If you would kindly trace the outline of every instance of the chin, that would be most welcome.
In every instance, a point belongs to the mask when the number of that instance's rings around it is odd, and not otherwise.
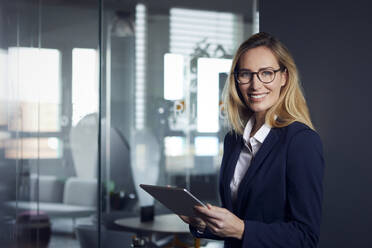
[[[268,108],[264,106],[259,106],[251,105],[252,104],[248,105],[252,112],[256,113],[265,112],[269,109]]]

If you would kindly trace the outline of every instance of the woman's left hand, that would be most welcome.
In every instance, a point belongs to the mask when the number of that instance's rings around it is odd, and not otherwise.
[[[227,209],[214,206],[207,204],[207,208],[200,206],[195,206],[195,209],[198,215],[206,224],[209,230],[216,235],[223,237],[233,237],[241,240],[244,232],[244,221],[239,218],[228,210]]]

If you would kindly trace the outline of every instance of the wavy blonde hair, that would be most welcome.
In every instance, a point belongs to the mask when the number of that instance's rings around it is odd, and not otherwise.
[[[228,120],[228,126],[237,133],[242,135],[246,124],[253,113],[246,105],[237,85],[235,81],[234,74],[239,68],[239,61],[241,56],[250,49],[262,46],[269,48],[277,59],[280,67],[286,70],[287,76],[287,82],[281,89],[280,95],[278,100],[267,112],[265,118],[265,122],[272,127],[284,127],[296,121],[303,123],[314,129],[304,95],[301,87],[297,68],[293,58],[287,48],[277,39],[268,33],[261,32],[252,36],[240,45],[233,59],[231,70],[223,91],[225,108],[227,112]]]

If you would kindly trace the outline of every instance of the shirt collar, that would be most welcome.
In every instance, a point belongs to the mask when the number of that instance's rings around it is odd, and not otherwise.
[[[265,123],[265,124],[261,126],[261,128],[257,131],[253,137],[254,138],[259,142],[262,144],[269,133],[271,129],[271,127]],[[250,134],[252,130],[255,120],[254,116],[251,116],[251,117],[247,123],[245,129],[244,128],[243,138],[245,143],[248,144],[249,142]]]

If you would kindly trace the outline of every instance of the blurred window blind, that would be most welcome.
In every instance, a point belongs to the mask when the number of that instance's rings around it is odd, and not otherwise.
[[[231,55],[243,39],[243,19],[241,15],[224,12],[206,11],[177,8],[171,8],[170,13],[170,52],[177,54],[188,55],[192,54],[197,44],[205,39],[207,43],[214,45],[221,45]]]
[[[135,89],[135,126],[136,130],[142,130],[145,126],[146,100],[146,74],[147,70],[146,65],[147,56],[146,58],[147,48],[147,10],[145,4],[137,4],[136,9],[135,31],[136,30],[135,40],[136,46],[135,44],[136,67],[135,76],[136,80]]]

